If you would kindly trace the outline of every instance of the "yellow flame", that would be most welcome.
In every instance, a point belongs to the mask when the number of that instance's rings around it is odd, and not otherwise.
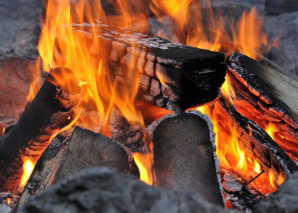
[[[26,185],[34,169],[34,163],[30,160],[25,160],[24,164],[23,165],[23,174],[21,178],[21,181],[20,186],[23,187]]]
[[[138,152],[133,154],[134,160],[136,164],[139,169],[140,175],[140,180],[150,185],[153,185],[153,175],[152,171],[153,167],[153,154],[151,153],[140,153]]]

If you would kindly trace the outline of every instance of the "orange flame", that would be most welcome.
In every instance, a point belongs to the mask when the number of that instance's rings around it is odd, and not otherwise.
[[[136,164],[139,169],[140,175],[140,180],[150,185],[153,185],[153,175],[152,171],[153,165],[153,154],[151,153],[134,153],[133,156]]]

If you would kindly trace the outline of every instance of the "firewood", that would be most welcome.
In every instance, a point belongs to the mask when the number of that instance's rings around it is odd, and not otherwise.
[[[67,157],[69,152],[69,137],[64,137],[59,134],[59,135],[55,137],[43,154],[36,165],[36,166],[18,202],[18,206],[22,206],[24,204],[33,196],[38,194],[46,189],[57,181],[57,177],[61,168]]]
[[[78,127],[76,127],[71,137],[69,149],[69,153],[66,159],[64,164],[59,172],[58,179],[59,181],[87,167],[102,166],[112,168],[125,173],[129,173],[133,170],[137,170],[134,165],[130,162],[130,157],[125,149],[118,143],[103,135]]]
[[[108,71],[124,81],[128,82],[130,78],[130,73],[135,71],[141,73],[140,80],[140,85],[141,99],[147,102],[176,111],[181,111],[193,106],[204,104],[213,100],[219,96],[219,89],[223,83],[225,74],[224,54],[196,48],[177,43],[171,42],[163,38],[157,37],[148,37],[147,35],[130,31],[126,29],[120,29],[98,22],[94,24],[73,24],[73,29],[79,34],[87,38],[94,39],[92,33],[94,29],[100,33],[98,36],[100,46],[96,46],[90,42],[90,51],[96,55],[100,55],[102,50],[106,50],[103,54],[109,53],[108,58],[114,66]]]
[[[211,136],[213,131],[210,125],[213,125],[205,117],[197,113],[189,112],[191,113],[183,113],[175,115],[169,115],[164,117],[158,121],[158,124],[153,133],[154,153],[154,168],[156,176],[156,185],[162,187],[182,191],[187,191],[198,192],[208,201],[223,206],[223,201],[219,186],[220,179],[217,178],[217,173],[213,151],[213,143],[214,137]]]
[[[72,73],[69,69],[63,68],[57,68],[52,70],[38,93],[34,99],[25,110],[17,124],[14,126],[4,138],[0,146],[1,172],[1,191],[10,191],[16,194],[23,189],[20,185],[22,175],[24,170],[23,165],[25,160],[30,160],[33,164],[36,163],[55,135],[63,128],[70,124],[76,116],[75,106],[78,105],[81,89],[73,78],[71,83],[64,80],[63,84],[59,83],[58,78],[65,74],[72,75]],[[73,91],[69,91],[67,86],[73,86]]]
[[[136,123],[132,124],[128,122],[126,118],[124,117],[123,116],[119,110],[115,108],[113,108],[111,112],[110,119],[110,130],[112,134],[112,139],[116,141],[121,143],[126,146],[132,151],[135,152],[140,150],[145,144],[145,129],[142,125],[141,123]]]
[[[298,168],[296,164],[286,153],[265,131],[252,121],[238,113],[235,108],[225,105],[224,99],[218,99],[211,108],[210,106],[212,118],[216,119],[218,131],[218,144],[217,149],[222,150],[230,150],[232,149],[226,141],[231,141],[231,131],[237,131],[236,135],[240,149],[244,151],[245,155],[257,161],[260,165],[261,170],[265,173],[261,178],[266,174],[269,180],[269,171],[273,172],[273,174],[280,175],[286,178],[290,174],[297,172]],[[248,186],[239,191],[230,191],[225,190],[229,201],[234,207],[242,210],[248,207],[252,207],[259,199],[268,194],[267,188],[259,188],[257,189],[251,186]],[[221,173],[234,173],[243,183],[247,183],[249,181],[247,174],[235,171],[233,171],[233,164],[235,168],[238,162],[234,162],[232,156],[227,158],[227,160],[231,166],[231,168],[221,168]],[[233,124],[235,128],[230,129],[230,124]],[[224,189],[228,188],[224,184]],[[225,155],[229,155],[229,153],[225,153]],[[251,197],[251,199],[247,199],[247,197]]]
[[[298,125],[297,120],[298,116],[298,96],[296,91],[298,90],[298,82],[293,79],[286,76],[279,72],[277,66],[263,59],[263,62],[259,62],[240,54],[234,53],[229,57],[228,62],[229,71],[228,74],[230,80],[235,89],[236,96],[234,102],[237,111],[244,116],[252,120],[265,130],[269,124],[277,130],[273,137],[278,144],[288,153],[293,160],[298,161]]]

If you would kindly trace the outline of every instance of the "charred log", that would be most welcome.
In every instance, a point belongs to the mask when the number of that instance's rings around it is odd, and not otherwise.
[[[140,82],[141,93],[139,98],[147,102],[176,111],[184,110],[190,107],[199,105],[213,100],[219,96],[219,89],[224,82],[225,70],[225,65],[222,64],[224,60],[224,54],[196,48],[177,43],[173,43],[163,38],[157,37],[148,37],[146,34],[136,33],[126,29],[119,29],[99,22],[94,25],[88,24],[79,25],[74,23],[73,27],[76,31],[84,36],[92,38],[93,26],[100,34],[98,36],[100,43],[106,51],[110,53],[109,58],[112,64],[116,64],[109,71],[124,81],[128,81],[131,77],[129,76],[132,71],[137,71],[141,73]],[[101,49],[90,42],[90,50],[97,56]]]
[[[129,148],[132,152],[139,151],[145,144],[145,134],[144,136],[145,130],[141,124],[135,123],[137,124],[130,124],[127,120],[127,119],[123,117],[120,111],[115,108],[113,108],[111,112],[110,119],[110,130],[112,134],[112,139],[116,141],[121,143]]]
[[[176,115],[170,115],[165,117],[160,121],[153,133],[154,153],[154,166],[156,177],[156,184],[161,187],[183,191],[199,192],[207,201],[224,206],[223,205],[223,201],[219,186],[219,181],[217,177],[217,173],[213,151],[213,138],[209,137],[212,131],[209,126],[205,118],[197,113],[183,113]]]
[[[1,191],[10,191],[17,194],[20,187],[21,178],[24,171],[23,166],[25,160],[30,160],[33,164],[36,163],[55,135],[64,127],[65,127],[73,121],[76,115],[74,107],[78,104],[79,100],[80,88],[75,81],[71,82],[64,81],[63,84],[58,82],[58,78],[66,74],[71,75],[72,72],[68,69],[64,68],[57,68],[52,70],[35,98],[29,105],[18,122],[9,132],[4,138],[0,147],[1,169]],[[67,86],[71,86],[73,90],[69,91]]]
[[[254,121],[265,130],[270,125],[274,129],[273,138],[290,156],[290,157],[296,161],[298,160],[298,125],[297,120],[298,110],[298,96],[296,92],[298,88],[298,82],[284,75],[272,64],[268,65],[269,62],[259,62],[240,54],[234,53],[229,57],[228,62],[229,71],[228,75],[235,89],[236,96],[234,101],[236,110],[246,117]]]
[[[37,163],[33,172],[18,202],[18,206],[22,206],[24,204],[33,196],[38,194],[43,191],[56,182],[60,170],[68,155],[69,151],[69,137],[66,138],[59,134],[59,135],[55,137],[51,143],[47,148]]]
[[[134,165],[130,162],[129,156],[126,150],[118,143],[98,133],[95,133],[88,130],[76,127],[72,135],[69,148],[69,153],[66,159],[64,164],[59,172],[58,179],[60,180],[65,178],[87,167],[99,166],[103,166],[115,169],[124,173],[129,173],[134,169]]]
[[[224,104],[224,100],[219,99],[211,108],[212,118],[217,120],[217,128],[220,133],[218,136],[218,150],[226,150],[229,144],[225,141],[230,141],[232,132],[230,131],[236,131],[236,135],[239,147],[243,150],[246,156],[257,160],[260,164],[260,169],[262,173],[259,179],[265,178],[268,181],[263,183],[269,184],[268,180],[271,172],[275,175],[274,180],[275,178],[274,184],[278,184],[278,176],[285,178],[290,174],[296,172],[298,169],[296,164],[278,145],[266,132],[252,121],[238,113],[233,107],[230,108]],[[223,185],[227,200],[231,203],[232,206],[241,210],[252,207],[258,200],[269,193],[270,193],[269,189],[263,187],[263,189],[254,187],[253,183],[248,182],[255,177],[245,173],[230,171],[226,168],[221,168],[222,175],[229,173],[237,174],[240,180],[239,184],[246,187],[241,188],[241,190],[232,190],[228,189],[229,183]],[[233,169],[237,166],[238,162],[234,162],[232,157],[228,151],[224,154],[231,157],[226,159]],[[235,125],[233,129],[229,129],[231,124]],[[247,197],[251,197],[253,199],[247,199]],[[229,147],[229,151],[233,147]]]

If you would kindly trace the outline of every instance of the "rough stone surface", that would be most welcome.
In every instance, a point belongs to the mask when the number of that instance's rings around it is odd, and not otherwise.
[[[0,33],[0,48],[2,51],[13,52],[19,56],[26,57],[37,57],[37,46],[40,30],[40,18],[42,14],[42,0],[2,0],[0,3],[0,28],[2,33]]]
[[[29,93],[30,86],[30,82],[34,79],[35,70],[31,68],[33,68],[33,61],[21,58],[6,56],[2,57],[0,53],[0,127],[10,125],[16,122],[19,118],[20,113],[24,110],[27,101],[26,99]]]
[[[298,1],[296,0],[266,0],[266,13],[269,15],[278,15],[282,13],[289,12],[291,12],[298,11]]]
[[[53,186],[46,191],[35,197],[22,207],[18,212],[21,213],[51,213],[62,212],[66,213],[93,212],[132,212],[167,212],[171,213],[180,212],[205,212],[209,213],[222,212],[234,212],[211,204],[204,200],[199,194],[182,192],[168,191],[149,186],[141,182],[136,178],[105,168],[94,168],[88,169]]]
[[[258,203],[253,211],[253,212],[260,213],[274,212],[277,213],[291,213],[298,212],[298,173],[294,173],[280,188],[275,193],[265,198]]]
[[[269,38],[271,42],[278,38],[278,45],[277,49],[273,48],[267,57],[282,67],[285,74],[298,80],[298,53],[297,49],[298,43],[298,12],[294,13],[288,13],[277,16],[271,17],[267,17],[264,25]]]

